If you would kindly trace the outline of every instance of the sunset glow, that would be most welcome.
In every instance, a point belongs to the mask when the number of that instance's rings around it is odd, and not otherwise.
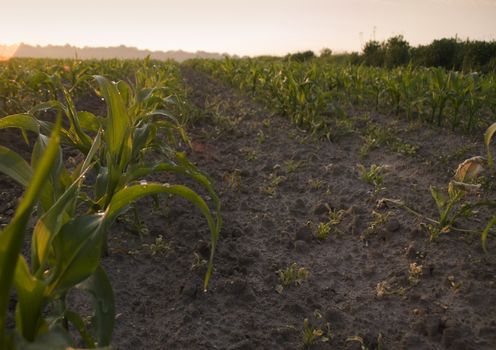
[[[0,46],[0,61],[8,60],[9,59],[14,55],[19,45],[15,44],[14,45],[4,46]]]
[[[457,36],[462,39],[496,40],[496,0],[275,0],[259,0],[243,1],[221,0],[206,1],[196,0],[144,0],[140,1],[120,0],[97,1],[27,0],[5,0],[2,9],[3,18],[0,24],[0,44],[12,44],[23,43],[44,45],[109,46],[124,45],[153,50],[201,50],[245,55],[278,54],[307,49],[318,51],[327,46],[334,51],[359,51],[365,42],[371,39],[383,40],[393,35],[401,34],[413,45],[426,44],[437,38]]]

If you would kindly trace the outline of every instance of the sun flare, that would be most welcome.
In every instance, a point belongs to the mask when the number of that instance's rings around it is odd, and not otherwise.
[[[16,44],[12,45],[4,46],[0,45],[0,61],[4,61],[8,60],[14,55],[17,50],[19,46],[19,44]]]

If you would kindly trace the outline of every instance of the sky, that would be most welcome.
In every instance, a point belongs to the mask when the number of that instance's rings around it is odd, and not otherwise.
[[[437,38],[457,36],[462,39],[496,40],[496,0],[209,0],[4,0],[0,0],[0,43],[9,45],[21,43],[45,45],[106,46],[124,45],[153,50],[168,50],[205,51],[244,55],[278,54],[306,50],[318,52],[324,47],[331,48],[334,52],[359,51],[368,40],[375,39],[381,41],[400,33],[411,45],[426,44]]]

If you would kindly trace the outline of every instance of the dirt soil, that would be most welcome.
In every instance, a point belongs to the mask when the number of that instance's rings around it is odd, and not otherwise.
[[[191,99],[203,112],[191,133],[193,144],[190,159],[211,176],[221,197],[224,224],[215,259],[215,271],[207,293],[201,290],[210,237],[205,220],[193,206],[179,199],[165,201],[160,209],[153,209],[152,202],[144,200],[137,207],[143,225],[137,229],[129,216],[122,217],[110,232],[110,255],[102,260],[114,286],[117,314],[113,345],[118,349],[304,349],[304,320],[308,319],[310,332],[316,337],[312,349],[496,349],[496,239],[489,237],[489,256],[482,252],[479,235],[450,231],[431,243],[425,225],[426,221],[397,206],[379,201],[382,197],[402,200],[410,207],[434,219],[438,213],[429,191],[431,185],[445,190],[459,162],[472,156],[485,154],[481,138],[457,135],[445,130],[407,124],[379,114],[349,111],[354,130],[332,141],[317,141],[305,132],[290,125],[287,119],[273,114],[252,99],[200,72],[184,67],[183,75],[191,90]],[[392,132],[403,141],[419,147],[415,155],[404,155],[385,144],[361,156],[364,133],[372,126]],[[0,180],[1,190],[0,223],[7,223],[20,190],[2,176]],[[378,188],[360,179],[357,165],[385,165],[384,181]],[[294,264],[300,269],[299,279],[283,286],[277,272]],[[480,218],[462,220],[458,228],[482,227],[490,213],[481,210]],[[318,225],[329,221],[329,209],[335,220],[326,239],[316,238]],[[7,138],[3,132],[0,144],[18,147],[19,138]],[[160,234],[165,244],[162,249],[150,249]],[[158,181],[173,181],[169,174],[153,178]],[[486,196],[495,199],[494,186],[489,185]]]

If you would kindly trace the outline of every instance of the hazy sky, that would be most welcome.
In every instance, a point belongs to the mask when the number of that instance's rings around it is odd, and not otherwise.
[[[282,54],[292,51],[310,49],[318,52],[322,47],[328,47],[336,51],[359,51],[364,43],[374,37],[379,41],[401,33],[411,44],[428,43],[438,37],[455,37],[488,40],[496,40],[496,0],[249,0],[160,0],[0,0],[0,43],[11,44],[22,42],[30,44],[70,44],[80,46],[104,46],[124,44],[144,49],[158,50],[181,49],[191,51],[201,50],[253,55],[260,54]]]

